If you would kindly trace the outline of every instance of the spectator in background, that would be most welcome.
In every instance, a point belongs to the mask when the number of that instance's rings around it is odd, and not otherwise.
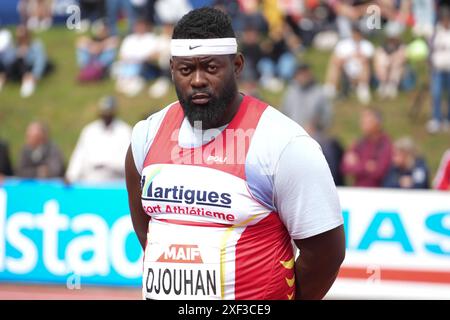
[[[414,19],[414,23],[413,32],[418,36],[423,36],[428,37],[432,35],[434,27],[436,17],[435,6],[435,1],[425,0],[412,0],[411,3],[412,7],[411,9]]]
[[[119,42],[118,37],[110,35],[108,28],[105,24],[99,24],[97,28],[93,32],[92,37],[84,36],[80,37],[77,41],[76,48],[77,62],[80,69],[78,80],[83,82],[88,81],[94,81],[101,80],[108,72],[115,59]]]
[[[357,142],[345,153],[341,169],[344,174],[354,179],[353,185],[359,187],[380,187],[386,174],[389,169],[392,157],[392,146],[390,138],[383,132],[382,123],[382,118],[381,114],[378,110],[371,108],[367,108],[361,113],[360,124],[360,128],[364,136]]]
[[[374,61],[374,69],[376,78],[379,82],[378,87],[378,93],[381,98],[396,98],[398,93],[399,85],[404,73],[406,62],[406,48],[401,39],[401,30],[395,27],[396,25],[392,24],[386,28],[386,39],[382,45],[375,50]]]
[[[288,24],[284,23],[280,29],[273,30],[266,41],[262,44],[265,55],[258,63],[258,69],[261,75],[260,82],[265,89],[276,92],[282,90],[285,82],[291,80],[297,63],[297,57],[302,49],[301,44],[296,35],[292,31]]]
[[[170,58],[170,46],[173,29],[173,24],[165,24],[160,27],[160,32],[157,36],[157,50],[156,59],[144,65],[144,79],[152,79],[156,78],[156,80],[149,88],[148,93],[151,98],[160,98],[168,92],[171,83]],[[147,71],[148,75],[145,75]]]
[[[308,130],[307,125],[312,125],[320,131],[326,130],[329,128],[332,116],[332,107],[330,102],[323,93],[322,86],[317,83],[309,65],[305,64],[300,64],[295,71],[294,77],[290,83],[284,95],[281,107],[281,111],[304,128]]]
[[[257,0],[237,0],[240,10],[240,12],[236,18],[237,22],[235,23],[238,27],[236,31],[241,32],[246,26],[251,25],[259,30],[263,35],[267,35],[269,32],[269,23],[266,17],[262,11],[264,11],[263,1]]]
[[[404,137],[399,139],[394,143],[392,163],[388,172],[383,181],[383,187],[392,188],[415,189],[425,189],[429,188],[429,171],[424,159],[418,156],[414,141],[409,137]]]
[[[2,140],[0,140],[0,184],[6,176],[12,176],[13,174],[13,170],[12,168],[10,159],[9,148],[6,142]]]
[[[445,131],[449,129],[450,113],[450,8],[446,6],[440,8],[440,17],[433,36],[430,42],[430,59],[432,76],[431,77],[432,113],[432,118],[427,124],[427,129],[429,133],[436,133],[441,129]],[[447,116],[445,121],[443,120],[442,111],[442,97],[445,90],[447,93]]]
[[[159,62],[160,52],[160,48],[159,37],[152,29],[146,20],[138,20],[134,27],[134,32],[124,38],[119,50],[119,59],[113,68],[113,75],[117,78],[116,87],[118,91],[130,96],[138,94],[144,88],[144,75],[148,80],[152,74],[156,79],[160,74]]]
[[[132,2],[132,0],[106,0],[106,15],[108,23],[109,29],[112,35],[118,35],[118,31],[117,27],[118,17],[122,14],[126,15],[127,23],[127,33],[129,33],[133,30],[136,18],[136,12]]]
[[[352,38],[343,39],[338,42],[330,59],[327,72],[325,89],[328,96],[333,99],[336,95],[336,91],[339,84],[339,80],[344,76],[349,80],[351,86],[356,86],[356,93],[360,103],[367,104],[371,101],[371,96],[369,87],[370,73],[370,62],[374,53],[374,48],[371,42],[365,39],[357,26],[353,25]]]
[[[17,169],[16,175],[20,177],[29,178],[42,178],[40,179],[63,177],[64,175],[64,161],[63,156],[59,148],[50,140],[48,127],[43,123],[35,121],[29,124],[26,131],[26,141],[25,145],[22,149],[19,159],[19,165]]]
[[[27,26],[28,29],[33,30],[46,30],[50,28],[52,24],[52,8],[53,0],[20,0],[18,8],[23,24]]]
[[[246,94],[258,96],[257,89],[258,91],[258,83],[260,76],[258,69],[258,65],[260,61],[264,56],[264,54],[261,48],[260,44],[262,36],[260,32],[256,27],[251,24],[245,26],[241,36],[240,51],[244,55],[245,59],[245,63],[239,79],[242,89]]]
[[[43,43],[39,40],[33,40],[30,33],[24,25],[19,25],[16,30],[16,34],[15,59],[7,72],[7,78],[12,78],[10,79],[21,81],[22,83],[20,92],[21,96],[25,98],[30,96],[34,93],[37,82],[46,74],[51,70],[51,66],[48,60]]]
[[[446,150],[441,159],[441,161],[435,177],[433,181],[433,188],[439,190],[450,190],[450,149]]]
[[[328,4],[332,7],[336,15],[336,21],[337,29],[342,40],[343,39],[351,37],[352,31],[352,24],[364,24],[359,22],[364,19],[363,18],[367,11],[367,7],[375,1],[367,0],[327,0]]]
[[[6,29],[0,29],[0,92],[4,85],[7,76],[7,72],[10,68],[14,61],[15,57],[15,53],[13,39],[12,35],[10,31]]]
[[[67,181],[71,183],[76,182],[98,183],[109,182],[124,179],[124,163],[125,155],[129,145],[131,137],[131,128],[128,124],[121,120],[116,118],[117,112],[117,103],[115,97],[110,96],[101,98],[99,104],[99,119],[87,125],[82,131],[71,157],[66,175]]]

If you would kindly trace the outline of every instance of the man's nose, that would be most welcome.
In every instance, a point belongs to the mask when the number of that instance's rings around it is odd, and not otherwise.
[[[206,87],[208,83],[206,77],[205,78],[205,73],[201,70],[196,70],[193,74],[191,82],[191,86],[194,88],[201,88]]]

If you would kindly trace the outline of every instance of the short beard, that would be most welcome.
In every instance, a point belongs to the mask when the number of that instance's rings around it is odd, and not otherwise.
[[[216,96],[209,89],[199,90],[195,90],[188,96],[185,95],[179,87],[175,84],[176,93],[185,115],[192,126],[199,127],[199,122],[203,130],[219,127],[224,116],[229,106],[235,97],[237,90],[236,82],[231,79],[227,79],[223,88]],[[198,93],[205,93],[209,95],[210,99],[208,103],[203,105],[197,105],[192,102],[192,96]]]

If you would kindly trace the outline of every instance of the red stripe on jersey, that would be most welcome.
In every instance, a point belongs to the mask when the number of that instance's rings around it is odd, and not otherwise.
[[[250,299],[255,300],[278,300],[293,299],[295,295],[295,274],[293,249],[290,237],[287,231],[276,212],[271,212],[268,216],[256,224],[248,226],[242,234],[236,246],[235,285],[235,298],[238,300]]]

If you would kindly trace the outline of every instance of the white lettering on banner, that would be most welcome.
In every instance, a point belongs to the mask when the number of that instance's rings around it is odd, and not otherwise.
[[[113,223],[110,230],[108,225],[101,215],[91,213],[79,214],[72,218],[59,212],[59,203],[55,199],[43,203],[43,213],[15,212],[7,214],[7,192],[0,188],[0,272],[5,272],[13,274],[23,274],[32,273],[36,268],[40,253],[47,272],[54,276],[64,276],[72,273],[83,277],[94,276],[107,276],[112,266],[121,277],[132,278],[137,278],[142,275],[142,254],[137,260],[132,262],[128,260],[125,248],[126,239],[130,233],[134,233],[129,215],[124,215]],[[75,233],[75,237],[68,242],[65,248],[58,248],[61,244],[60,231]],[[42,237],[42,243],[38,242],[39,237],[27,236],[24,230],[34,232],[41,231]],[[13,254],[7,254],[6,249],[7,243],[12,249]],[[64,256],[59,259],[58,254],[62,249]],[[85,257],[90,254],[89,258]]]
[[[21,230],[26,229],[31,230],[35,228],[34,216],[30,213],[20,212],[9,218],[6,230],[6,239],[8,239],[10,244],[20,252],[21,256],[20,258],[6,257],[6,268],[9,270],[14,270],[15,273],[24,274],[31,272],[36,265],[38,258],[38,253],[35,244],[27,237],[21,233]]]
[[[59,205],[57,201],[52,200],[45,203],[44,207],[43,214],[35,217],[36,226],[43,230],[43,261],[47,269],[52,273],[56,275],[65,275],[68,271],[64,260],[59,260],[58,257],[58,232],[69,229],[69,220],[67,216],[58,214],[59,210]]]
[[[112,265],[117,272],[122,275],[126,277],[134,278],[142,275],[142,265],[139,263],[131,263],[128,259],[126,255],[126,240],[130,233],[134,233],[130,216],[126,215],[118,219],[112,227],[111,230],[111,235],[115,235],[110,237],[110,256]],[[140,262],[143,259],[139,259]]]
[[[100,216],[92,214],[82,214],[73,218],[72,223],[72,230],[76,233],[80,233],[84,231],[91,231],[91,235],[78,236],[68,244],[66,251],[66,258],[70,270],[74,270],[79,276],[107,275],[109,271],[108,259],[107,258],[108,232],[108,227],[104,220]],[[93,254],[91,259],[87,261],[83,259],[82,255],[87,252],[92,252]]]

